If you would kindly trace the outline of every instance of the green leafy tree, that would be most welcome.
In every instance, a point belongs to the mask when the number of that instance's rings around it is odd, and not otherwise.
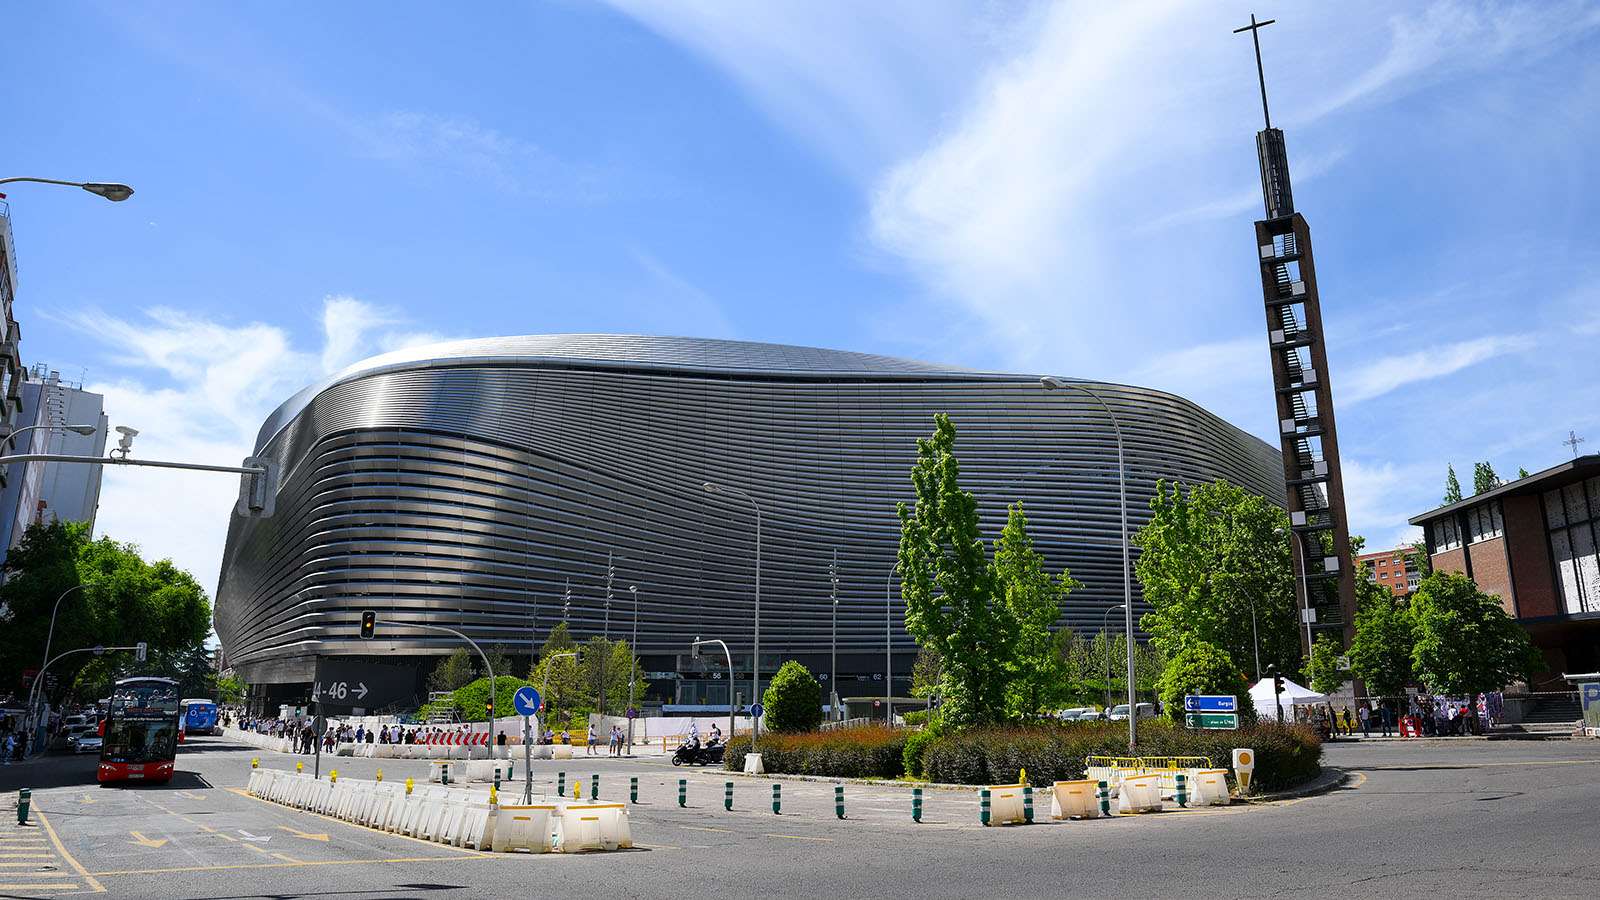
[[[937,695],[943,674],[943,662],[937,651],[927,647],[920,647],[913,663],[911,687],[911,695],[915,697],[933,697]]]
[[[814,731],[820,726],[822,719],[822,693],[820,684],[804,665],[793,659],[782,664],[764,692],[762,701],[765,708],[764,724],[767,729],[775,733]]]
[[[1187,643],[1173,655],[1157,683],[1157,692],[1166,716],[1177,723],[1184,723],[1184,697],[1193,694],[1223,694],[1242,698],[1248,695],[1248,680],[1226,651],[1213,644],[1195,639]],[[1241,715],[1249,715],[1248,704],[1241,704]]]
[[[1140,619],[1153,645],[1170,657],[1192,640],[1215,645],[1232,659],[1254,664],[1257,632],[1262,665],[1276,664],[1285,674],[1298,671],[1301,661],[1297,610],[1289,546],[1287,514],[1273,504],[1223,480],[1184,489],[1179,485],[1160,482],[1151,501],[1152,519],[1134,538],[1141,551],[1135,567],[1146,600],[1154,608]]]
[[[593,636],[585,643],[579,662],[579,675],[586,702],[592,702],[591,710],[607,715],[621,715],[625,713],[629,697],[630,677],[642,682],[642,673],[626,641],[608,641],[600,636]],[[641,685],[635,685],[636,692]]]
[[[541,691],[547,720],[552,728],[592,711],[593,695],[586,692],[577,657],[562,654],[575,652],[577,647],[565,622],[555,625],[541,648],[538,661],[530,673],[530,682]]]
[[[1474,467],[1474,494],[1481,494],[1500,485],[1500,481],[1491,464],[1485,461],[1476,463]]]
[[[1344,655],[1344,648],[1341,640],[1332,634],[1324,633],[1314,642],[1306,670],[1309,686],[1319,693],[1332,694],[1349,681],[1349,673],[1339,667],[1339,658]]]
[[[1414,675],[1434,692],[1453,695],[1499,690],[1513,681],[1528,678],[1542,663],[1526,632],[1505,610],[1498,599],[1481,591],[1472,580],[1458,573],[1436,572],[1426,577],[1411,598],[1410,610],[1414,625],[1415,642],[1411,653]]]
[[[1417,569],[1420,574],[1425,577],[1433,571],[1431,560],[1425,541],[1417,540],[1410,544],[1405,555],[1407,561]]]
[[[220,703],[227,705],[238,705],[242,703],[244,698],[244,683],[232,675],[219,677],[217,681],[217,696]]]
[[[945,663],[940,691],[945,721],[954,726],[993,721],[1005,711],[1010,671],[1001,661],[1010,659],[1015,639],[1014,622],[995,594],[994,577],[980,534],[976,498],[959,486],[960,467],[955,452],[956,429],[946,414],[936,415],[934,435],[917,441],[917,458],[911,473],[915,505],[897,504],[901,530],[898,564],[907,631],[923,646],[936,652]]]
[[[454,690],[449,701],[459,713],[463,722],[487,722],[490,679],[484,675]],[[531,683],[511,675],[501,675],[497,673],[494,682],[496,718],[515,715],[513,700],[515,692]]]
[[[514,669],[504,646],[497,644],[490,647],[485,653],[489,669],[497,676],[510,675]]]
[[[1070,688],[1053,629],[1060,615],[1062,601],[1078,585],[1065,570],[1057,577],[1044,571],[1044,558],[1034,549],[1021,502],[1009,507],[1008,520],[995,547],[993,566],[996,587],[1001,593],[1005,612],[1013,622],[1012,654],[1007,662],[1013,674],[1008,689],[1008,712],[1012,717],[1033,718],[1059,705]]]
[[[477,677],[469,649],[459,648],[438,661],[428,677],[428,686],[430,691],[443,692],[452,692],[469,683]]]
[[[1462,500],[1461,486],[1452,465],[1447,465],[1447,474],[1445,492],[1443,500],[1443,505],[1453,504]]]
[[[1518,479],[1524,479],[1529,477],[1531,473],[1527,469],[1523,467],[1519,467],[1518,474]]]
[[[1381,697],[1398,697],[1412,680],[1412,653],[1415,642],[1413,625],[1406,602],[1396,597],[1386,588],[1357,579],[1358,607],[1354,620],[1355,634],[1349,652],[1352,675],[1364,682],[1369,695]]]

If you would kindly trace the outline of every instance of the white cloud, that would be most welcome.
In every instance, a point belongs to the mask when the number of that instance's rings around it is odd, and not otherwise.
[[[272,409],[306,384],[365,355],[439,339],[396,329],[405,323],[399,315],[355,298],[340,296],[324,300],[320,349],[298,349],[284,327],[264,323],[228,324],[158,307],[132,319],[101,312],[83,312],[62,320],[106,349],[106,361],[125,373],[112,380],[88,383],[87,390],[105,395],[105,409],[112,422],[139,428],[133,455],[148,459],[235,464],[251,453],[259,427]],[[96,533],[138,543],[150,557],[171,559],[211,590],[219,570],[228,519],[239,488],[235,477],[160,469],[107,468],[104,473]]]
[[[1367,463],[1352,457],[1345,457],[1340,461],[1350,531],[1366,538],[1366,551],[1371,552],[1398,547],[1420,536],[1420,530],[1405,523],[1407,518],[1435,506],[1419,495],[1429,493],[1434,485],[1442,486],[1443,469],[1436,473],[1415,466],[1405,467],[1388,462]]]
[[[1385,357],[1366,364],[1349,375],[1340,376],[1337,401],[1345,405],[1351,405],[1380,396],[1403,386],[1449,375],[1494,357],[1527,350],[1537,345],[1532,335],[1505,335],[1486,337],[1443,345],[1414,352]]]
[[[534,143],[516,138],[464,116],[441,116],[415,111],[395,111],[362,124],[362,146],[369,155],[396,165],[435,174],[441,170],[473,177],[507,192],[536,197],[596,200],[605,192],[611,178],[601,166],[565,160]]]

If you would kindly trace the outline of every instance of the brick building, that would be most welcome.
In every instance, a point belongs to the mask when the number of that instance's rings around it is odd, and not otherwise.
[[[1409,519],[1423,528],[1432,563],[1435,569],[1465,573],[1485,592],[1498,596],[1507,611],[1525,626],[1544,657],[1549,672],[1536,676],[1534,689],[1567,690],[1562,673],[1600,671],[1600,527],[1600,455],[1587,455]]]
[[[1366,580],[1388,588],[1395,596],[1406,596],[1420,584],[1421,571],[1409,555],[1412,551],[1412,547],[1402,547],[1391,550],[1366,553],[1357,557],[1358,570],[1364,564]]]

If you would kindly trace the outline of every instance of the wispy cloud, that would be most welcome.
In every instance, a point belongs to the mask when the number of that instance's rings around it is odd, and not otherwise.
[[[468,117],[435,115],[416,111],[394,111],[363,124],[364,148],[369,155],[402,167],[432,172],[445,171],[477,178],[503,191],[536,197],[587,200],[603,199],[612,181],[603,167],[591,163],[566,160],[533,143],[506,134]]]
[[[145,458],[231,464],[250,454],[258,428],[272,409],[304,385],[360,356],[431,340],[435,336],[404,331],[405,316],[348,296],[333,296],[323,302],[320,347],[298,347],[285,327],[259,322],[232,324],[159,307],[130,318],[91,310],[60,319],[103,349],[104,359],[125,373],[119,377],[87,384],[86,389],[104,395],[113,422],[139,428],[134,454]],[[171,559],[209,587],[219,570],[229,511],[237,495],[238,483],[230,477],[160,469],[105,470],[96,531],[123,540],[136,539],[148,554]]]
[[[1538,343],[1532,335],[1513,334],[1501,336],[1492,336],[1442,345],[1418,351],[1384,357],[1368,363],[1349,375],[1341,376],[1337,399],[1341,404],[1352,405],[1377,397],[1404,386],[1449,375],[1498,356],[1530,349]]]
[[[670,269],[652,254],[639,248],[633,248],[632,255],[636,263],[651,277],[658,289],[652,293],[652,305],[656,311],[654,318],[659,318],[658,330],[665,332],[727,338],[735,337],[737,330],[720,303],[712,296]]]

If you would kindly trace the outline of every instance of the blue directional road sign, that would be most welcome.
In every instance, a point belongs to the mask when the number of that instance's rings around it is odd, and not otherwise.
[[[519,714],[525,716],[532,716],[538,713],[541,703],[541,698],[537,690],[530,686],[524,686],[515,693],[513,699],[513,705]]]
[[[1236,697],[1232,695],[1187,695],[1184,700],[1184,708],[1186,712],[1237,712],[1237,707]]]
[[[762,715],[764,711],[762,704],[756,703],[751,706],[750,711],[752,717],[759,719]]]

